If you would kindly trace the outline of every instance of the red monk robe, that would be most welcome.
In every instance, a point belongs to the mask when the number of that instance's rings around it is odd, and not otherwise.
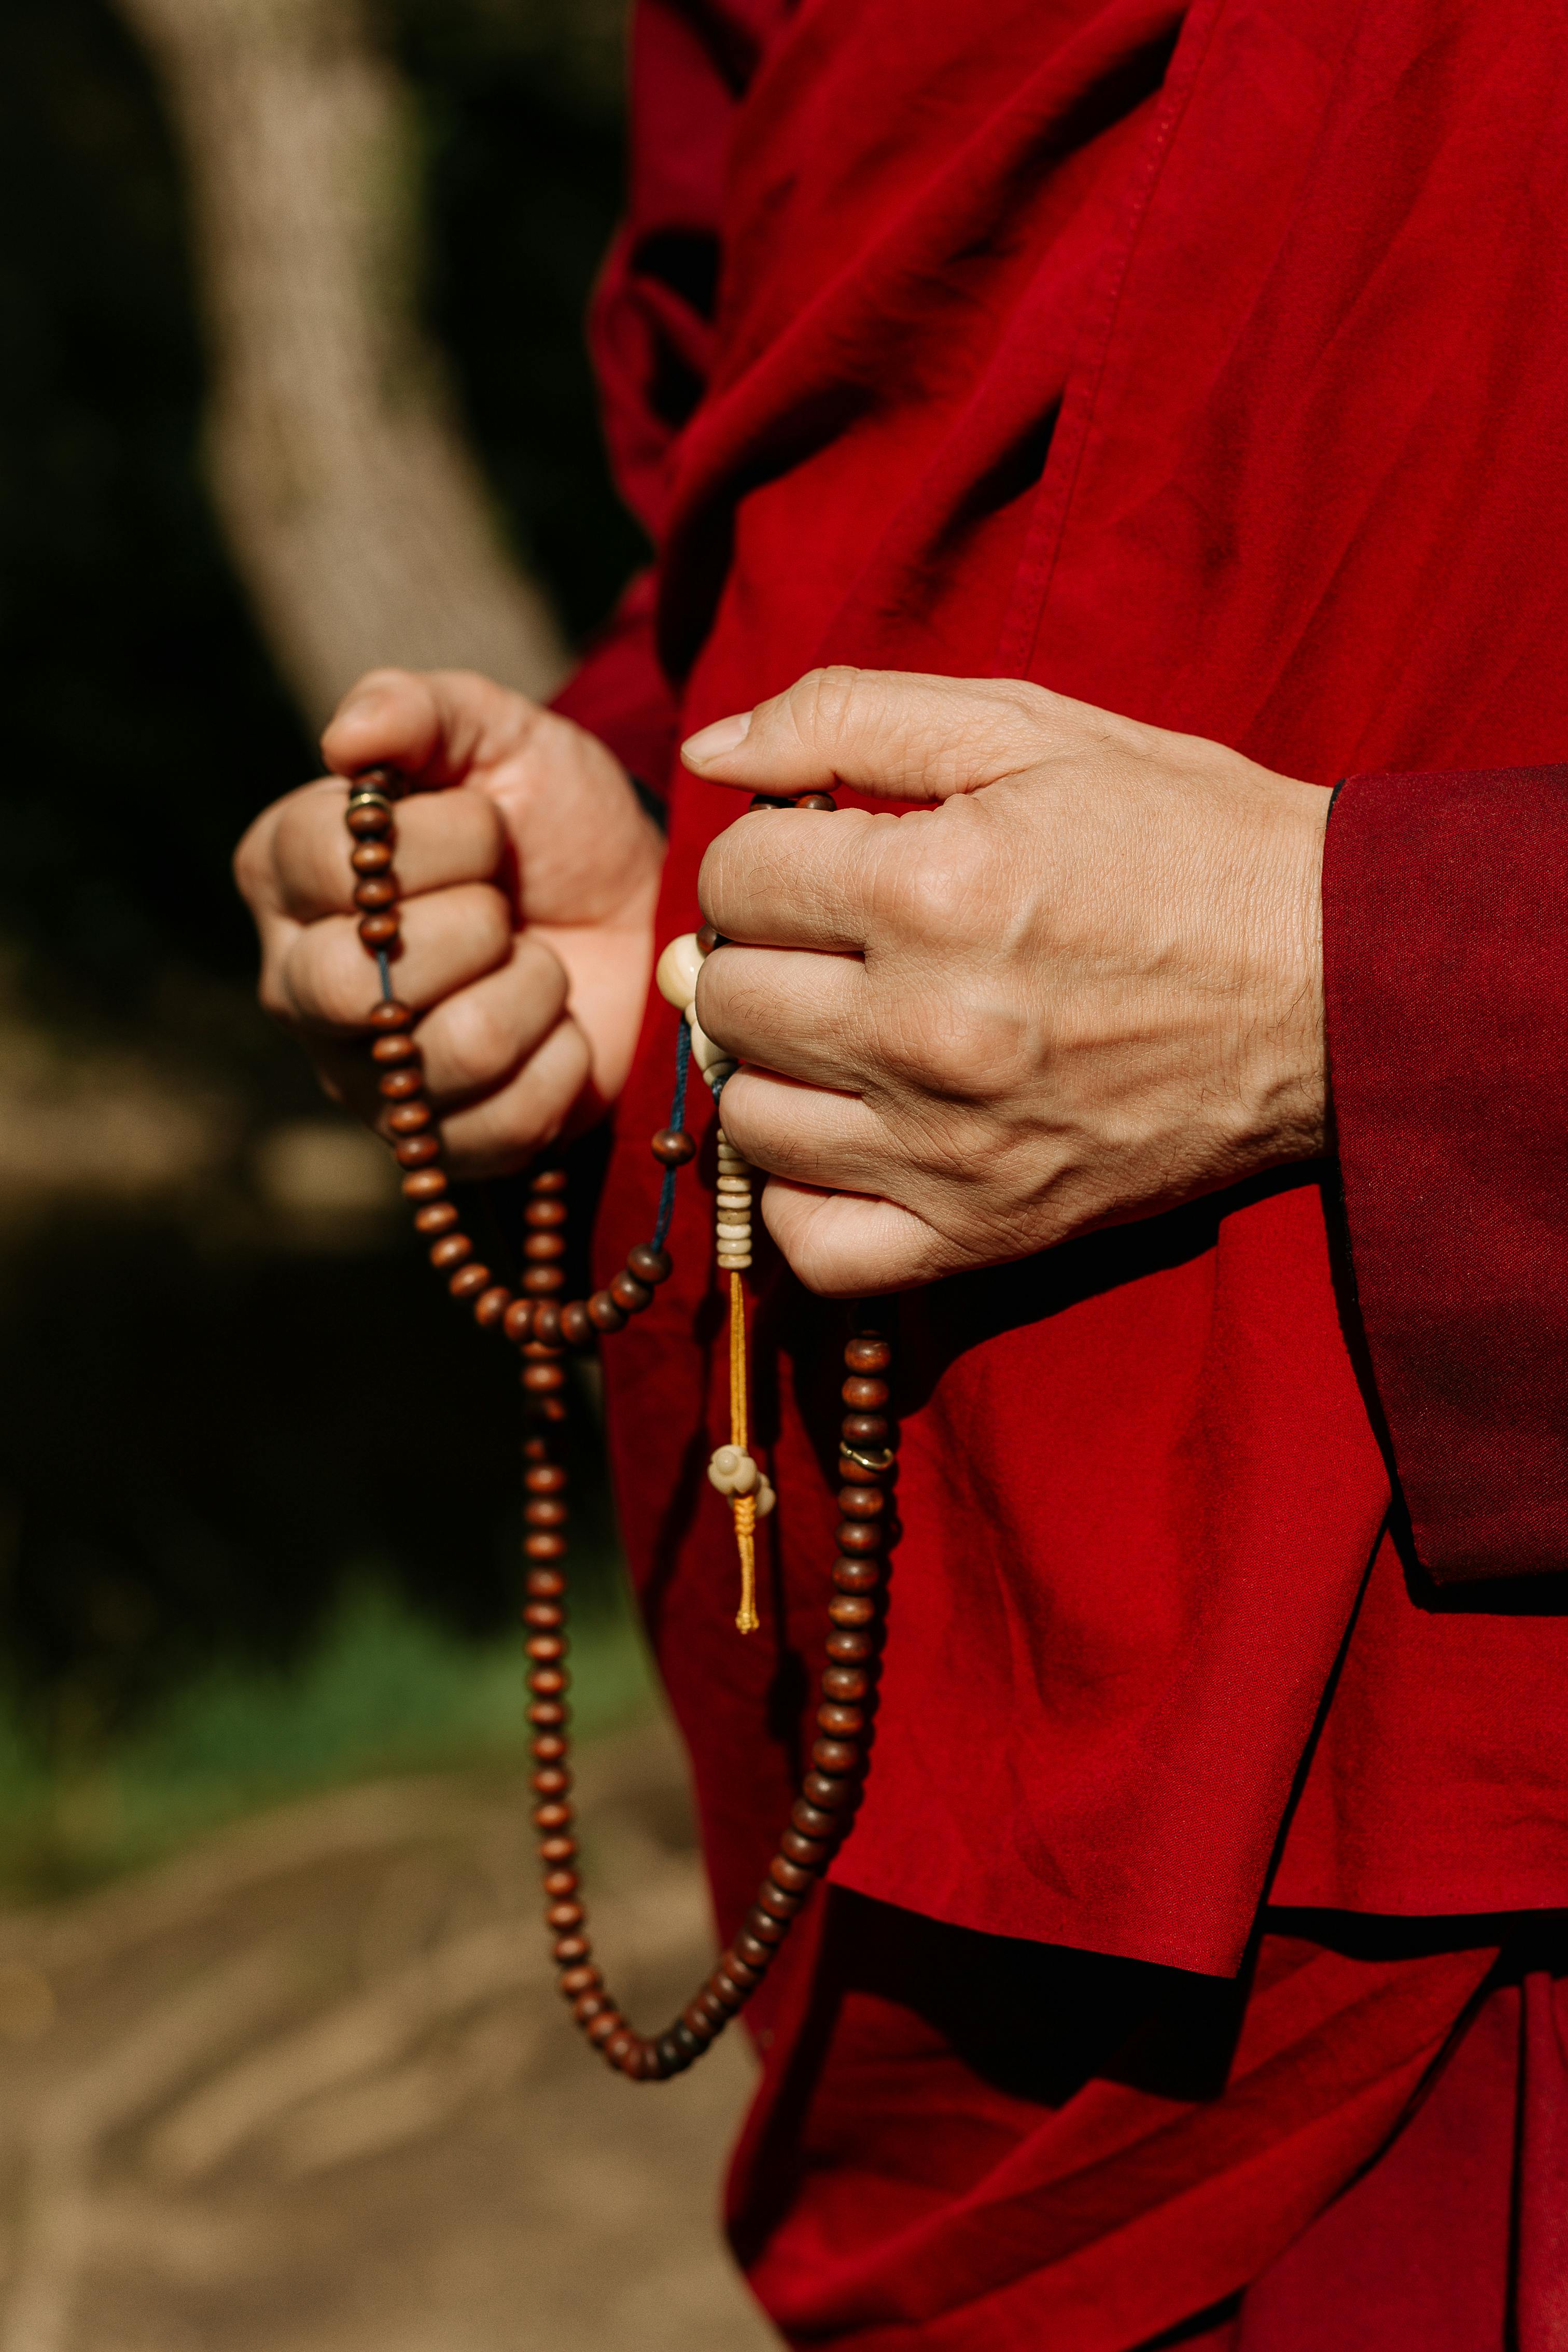
[[[699,859],[737,803],[674,764],[675,738],[829,661],[1018,676],[1342,788],[1329,829],[1324,927],[1337,1165],[1300,1168],[904,1302],[900,1517],[874,1764],[854,1834],[756,2008],[767,2074],[732,2187],[735,2238],[767,2309],[797,2344],[1119,2352],[1195,2315],[1246,2352],[1321,2344],[1568,2344],[1568,2107],[1547,1940],[1527,1948],[1505,1916],[1568,1903],[1568,18],[1532,0],[645,0],[636,27],[631,202],[594,323],[614,456],[660,560],[563,700],[670,801],[660,940],[694,924]],[[703,1479],[725,1380],[703,1190],[687,1181],[676,1215],[677,1275],[607,1360],[612,1443],[632,1565],[691,1757],[721,1926],[751,1902],[797,1771],[833,1540],[829,1463],[839,1313],[759,1267],[755,1417],[781,1496],[763,1560],[763,1631],[736,1641],[728,1519]],[[667,1116],[675,1015],[651,1002],[598,1227],[605,1272],[650,1227],[657,1171],[641,1139]]]

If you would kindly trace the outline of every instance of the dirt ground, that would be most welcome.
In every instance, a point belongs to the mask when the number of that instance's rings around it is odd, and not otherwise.
[[[627,2086],[584,2053],[552,1992],[518,1783],[458,1775],[355,1788],[242,1823],[157,1871],[68,1906],[0,1917],[0,2352],[760,2352],[776,2342],[731,2270],[714,2219],[722,2152],[749,2089],[751,2063],[738,2033],[676,2084]],[[710,1927],[674,1743],[657,1727],[604,1744],[585,1757],[580,1784],[598,1946],[638,2019],[661,2022],[710,1962]]]

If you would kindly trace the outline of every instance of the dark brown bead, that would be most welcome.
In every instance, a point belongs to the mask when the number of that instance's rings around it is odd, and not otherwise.
[[[540,1601],[527,1602],[521,1612],[521,1621],[531,1627],[544,1631],[552,1630],[561,1624],[563,1612],[556,1603]],[[534,1751],[536,1755],[544,1753],[542,1741],[534,1740]]]
[[[357,839],[375,838],[390,831],[393,824],[391,810],[367,801],[347,808],[345,820],[348,830]]]
[[[596,1990],[603,1981],[598,1969],[591,1964],[581,1964],[565,1971],[558,1980],[558,1990],[567,2000],[574,2000],[584,1993]]]
[[[524,1210],[524,1222],[529,1228],[538,1230],[560,1228],[567,1223],[569,1213],[566,1202],[558,1196],[542,1194],[529,1198]]]
[[[530,1347],[555,1350],[563,1344],[559,1306],[553,1300],[542,1300],[535,1305],[532,1322],[532,1339]]]
[[[888,1383],[880,1379],[852,1375],[841,1384],[840,1395],[846,1406],[858,1414],[873,1412],[889,1402],[889,1391]]]
[[[871,1678],[860,1666],[833,1665],[826,1669],[820,1678],[820,1686],[825,1697],[831,1702],[857,1705],[869,1695]]]
[[[819,1868],[830,1851],[828,1840],[805,1836],[791,1825],[781,1833],[780,1851],[793,1860],[813,1870]]]
[[[547,1566],[537,1566],[529,1568],[525,1580],[525,1589],[531,1600],[553,1601],[564,1593],[566,1581],[561,1570]]]
[[[438,1235],[450,1230],[458,1224],[458,1213],[455,1205],[448,1202],[440,1202],[420,1209],[413,1220],[416,1231],[426,1236]]]
[[[854,1519],[872,1519],[879,1517],[885,1512],[887,1497],[877,1486],[852,1484],[840,1488],[837,1497],[838,1507],[847,1517]]]
[[[384,1100],[391,1102],[405,1101],[420,1097],[424,1084],[423,1075],[417,1066],[410,1066],[386,1070],[378,1079],[378,1091]]]
[[[448,1180],[445,1171],[437,1168],[425,1168],[405,1175],[402,1181],[401,1189],[405,1199],[416,1202],[426,1202],[445,1195],[448,1189]]]
[[[524,1486],[529,1493],[543,1495],[564,1493],[568,1485],[568,1475],[563,1466],[551,1462],[531,1461],[524,1475]]]
[[[815,1883],[816,1874],[813,1869],[788,1857],[781,1852],[774,1855],[769,1865],[769,1874],[773,1884],[786,1893],[800,1895],[809,1891]]]
[[[552,1946],[552,1956],[557,1965],[572,1965],[587,1959],[591,1952],[591,1944],[586,1937],[577,1935],[556,1938]]]
[[[800,796],[795,804],[799,809],[811,811],[830,812],[837,811],[837,802],[831,794],[820,792],[811,792]]]
[[[353,897],[354,905],[367,912],[377,912],[396,905],[399,895],[397,885],[388,875],[372,875],[361,879],[354,887]]]
[[[364,945],[372,950],[390,948],[398,939],[399,922],[396,914],[381,912],[363,916],[358,926],[359,935]]]
[[[814,1742],[811,1752],[814,1766],[821,1772],[832,1775],[847,1774],[854,1770],[860,1761],[860,1752],[857,1746],[849,1742],[821,1738]]]
[[[572,1896],[578,1887],[578,1874],[569,1867],[545,1873],[542,1884],[544,1894],[553,1900]]]
[[[589,1318],[597,1329],[606,1333],[617,1331],[625,1326],[627,1317],[607,1288],[593,1293],[586,1304]]]
[[[700,2022],[695,2029],[683,2016],[660,2041],[661,2052],[666,2042],[675,2043],[687,2063],[690,2063],[706,2050],[711,2035]]]
[[[489,1286],[491,1279],[490,1269],[481,1265],[471,1264],[462,1266],[451,1278],[447,1286],[451,1297],[460,1300],[472,1299]]]
[[[838,1459],[838,1476],[843,1484],[887,1486],[895,1478],[897,1468],[896,1459],[888,1448],[849,1447],[841,1440]]]
[[[841,1556],[834,1562],[833,1580],[839,1590],[856,1593],[873,1592],[881,1583],[885,1570],[885,1563],[876,1557],[850,1558]]]
[[[386,1115],[387,1130],[394,1135],[419,1133],[430,1126],[435,1115],[429,1104],[418,1099],[395,1104]]]
[[[790,1817],[792,1824],[797,1832],[812,1840],[826,1840],[837,1835],[840,1824],[833,1814],[824,1811],[803,1797],[795,1801]]]
[[[856,1413],[845,1416],[841,1425],[841,1442],[858,1447],[879,1447],[885,1445],[889,1434],[889,1424],[885,1415]]]
[[[650,1286],[657,1286],[668,1279],[672,1270],[672,1261],[668,1252],[647,1244],[634,1245],[627,1254],[626,1269],[638,1282]]]
[[[581,1927],[584,1915],[584,1906],[573,1899],[548,1905],[545,1913],[546,1924],[554,1931],[563,1933]]]
[[[776,1945],[784,1939],[792,1913],[787,1912],[788,1897],[780,1897],[786,1906],[786,1916],[778,1916],[759,1902],[745,1915],[742,1930],[766,1948]]]
[[[394,850],[385,840],[366,839],[357,843],[350,855],[350,866],[357,875],[368,877],[385,873],[391,866]]]
[[[692,2011],[700,2011],[714,2036],[721,2032],[727,2021],[730,2013],[721,1998],[710,1984],[700,1993],[685,2013],[689,2018]]]
[[[547,1864],[572,1860],[577,1853],[577,1843],[574,1837],[563,1833],[542,1838],[539,1847],[540,1859]]]
[[[588,1343],[594,1336],[594,1328],[584,1301],[574,1300],[560,1308],[560,1326],[563,1340],[570,1346],[580,1347]]]
[[[866,1595],[836,1593],[829,1604],[828,1614],[834,1624],[853,1629],[872,1622],[876,1613],[876,1603]]]
[[[552,1725],[563,1723],[566,1719],[567,1711],[561,1702],[552,1699],[543,1699],[531,1702],[526,1710],[527,1720],[532,1725]]]
[[[751,1991],[764,1977],[773,1956],[773,1948],[756,1943],[755,1939],[742,1937],[723,1958],[721,1966],[743,1993]],[[740,1948],[742,1941],[751,1942],[762,1958],[754,1963],[740,1957]]]
[[[657,1132],[651,1139],[650,1148],[656,1159],[667,1166],[679,1166],[689,1161],[695,1155],[697,1147],[691,1136],[685,1129],[666,1128]]]
[[[595,2017],[586,2028],[587,2038],[597,2046],[603,2046],[615,2035],[626,2030],[623,2017],[612,2005]]]
[[[560,1498],[542,1496],[527,1502],[524,1514],[526,1523],[531,1526],[558,1527],[565,1523],[569,1516],[568,1506]]]
[[[751,1934],[743,1928],[735,1939],[734,1949],[735,1960],[760,1973],[764,1972],[772,1958],[771,1947]]]
[[[816,1722],[821,1731],[832,1738],[856,1739],[865,1727],[864,1711],[857,1706],[830,1700],[817,1708]]]
[[[863,1629],[836,1629],[826,1638],[825,1648],[827,1655],[835,1661],[848,1664],[868,1658],[873,1654],[874,1635]]]
[[[806,1774],[802,1783],[802,1794],[814,1806],[830,1810],[846,1808],[851,1803],[856,1793],[856,1785],[853,1781],[813,1770]]]
[[[559,1733],[539,1733],[531,1741],[531,1751],[536,1764],[540,1765],[563,1761],[568,1757],[569,1744],[564,1736]]]
[[[651,1288],[624,1269],[613,1277],[608,1288],[615,1302],[629,1314],[642,1311],[651,1303],[653,1293]]]
[[[530,1635],[525,1643],[526,1654],[531,1658],[542,1663],[554,1663],[565,1654],[567,1646],[565,1638],[558,1633],[544,1633]]]
[[[376,1065],[388,1068],[405,1067],[419,1064],[421,1057],[420,1049],[413,1037],[400,1034],[389,1034],[376,1037],[371,1047],[372,1059]]]
[[[562,1534],[540,1531],[528,1534],[524,1538],[523,1549],[525,1557],[531,1560],[550,1561],[564,1558],[569,1549],[567,1539]]]
[[[695,934],[696,942],[700,955],[705,959],[720,942],[721,937],[710,922],[704,921]]]
[[[526,1344],[531,1338],[533,1320],[536,1310],[534,1302],[525,1299],[517,1299],[510,1304],[503,1321],[503,1330],[508,1339],[519,1345]]]
[[[426,1166],[439,1156],[440,1145],[437,1138],[430,1133],[398,1139],[394,1148],[395,1159],[405,1168],[412,1169]]]
[[[523,1256],[529,1263],[552,1263],[564,1256],[566,1244],[563,1235],[553,1232],[530,1233],[524,1237]]]
[[[395,999],[386,999],[378,1003],[367,1017],[371,1026],[383,1035],[377,1042],[382,1043],[387,1034],[405,1031],[413,1026],[416,1016],[412,1009]],[[373,1045],[372,1051],[380,1058],[376,1046]]]
[[[878,1521],[847,1519],[840,1522],[836,1532],[837,1540],[843,1553],[853,1555],[867,1555],[881,1552],[887,1540],[885,1527]]]
[[[586,1990],[572,2000],[573,2014],[579,2025],[585,2026],[594,2019],[605,2011],[610,2005],[607,1996],[595,1987]],[[573,1970],[574,1975],[580,1972]]]
[[[472,1244],[468,1236],[460,1233],[450,1233],[432,1245],[428,1253],[430,1265],[439,1272],[456,1266],[472,1256]]]
[[[844,1362],[849,1371],[863,1374],[875,1374],[886,1370],[891,1361],[891,1349],[884,1339],[868,1338],[853,1338],[847,1343],[844,1352]]]
[[[698,1996],[682,2010],[680,2021],[704,2047],[713,2039],[716,2019],[703,2004],[702,1996]],[[713,2003],[712,2008],[716,2011],[720,2005]]]
[[[795,1916],[804,1899],[802,1895],[785,1891],[770,1877],[763,1883],[758,1894],[757,1907],[773,1919],[786,1924]]]
[[[535,1827],[543,1831],[563,1830],[569,1827],[573,1819],[573,1811],[570,1804],[552,1802],[536,1806],[533,1810],[531,1818]]]
[[[550,1395],[563,1388],[566,1377],[565,1370],[558,1361],[546,1360],[529,1362],[522,1368],[521,1380],[525,1391],[533,1395]]]
[[[563,1669],[550,1667],[535,1667],[528,1675],[528,1685],[531,1693],[542,1696],[553,1697],[564,1691],[568,1685],[568,1676]],[[564,1823],[541,1823],[536,1819],[536,1827],[562,1827]]]
[[[564,1275],[558,1266],[551,1265],[530,1265],[525,1268],[521,1280],[521,1286],[528,1294],[542,1297],[554,1296],[564,1286]]]
[[[565,1169],[559,1167],[543,1167],[534,1171],[530,1180],[530,1193],[535,1197],[565,1192],[569,1183]]]
[[[721,1967],[714,1974],[710,1981],[715,1994],[731,2014],[743,2007],[747,1990],[729,1975],[725,1968]]]
[[[476,1322],[483,1328],[496,1328],[501,1325],[511,1301],[511,1293],[503,1286],[493,1286],[474,1298],[472,1310]]]

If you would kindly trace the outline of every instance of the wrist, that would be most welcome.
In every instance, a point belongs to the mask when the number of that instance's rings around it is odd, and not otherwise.
[[[1270,983],[1258,1034],[1265,1067],[1264,1129],[1269,1161],[1281,1162],[1319,1157],[1326,1148],[1328,1092],[1323,975],[1321,894],[1324,844],[1331,795],[1321,787],[1293,782],[1287,782],[1278,811],[1278,882],[1272,896]]]

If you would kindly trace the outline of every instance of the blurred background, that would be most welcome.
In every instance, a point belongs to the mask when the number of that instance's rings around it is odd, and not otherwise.
[[[339,1120],[253,1003],[253,940],[227,876],[232,845],[257,808],[316,770],[311,739],[342,688],[372,662],[462,663],[546,693],[641,556],[607,480],[583,344],[583,310],[619,204],[626,35],[621,0],[9,0],[1,18],[0,657],[6,714],[0,880],[0,2352],[523,2352],[622,2346],[736,2352],[771,2340],[729,2272],[713,2218],[721,2148],[748,2085],[739,2038],[679,2084],[633,2091],[581,2052],[549,1990],[523,1828],[515,1387],[407,1246],[384,1150]],[[682,1772],[621,1591],[612,1518],[585,1434],[577,1654],[587,1840],[605,1933],[639,2009],[682,1998],[710,1948]]]

